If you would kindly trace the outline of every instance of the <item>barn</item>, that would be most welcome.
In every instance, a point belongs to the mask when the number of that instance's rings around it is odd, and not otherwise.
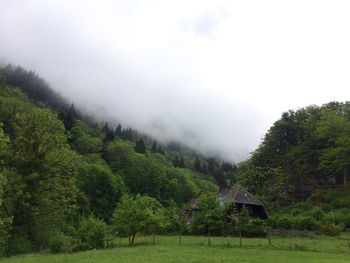
[[[250,193],[246,190],[240,185],[236,185],[234,186],[229,186],[225,188],[220,188],[219,192],[217,193],[217,197],[220,201],[220,205],[223,206],[224,204],[224,200],[230,200],[234,201],[237,206],[239,212],[244,204],[249,210],[250,218],[254,218],[267,219],[267,216],[265,211],[264,206],[261,202]],[[197,203],[201,195],[199,195],[193,199],[180,211],[179,216],[187,218],[187,224],[189,225],[191,224],[196,212],[198,209]]]

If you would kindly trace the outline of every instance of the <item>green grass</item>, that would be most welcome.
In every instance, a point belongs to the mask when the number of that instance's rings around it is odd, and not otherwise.
[[[152,246],[152,237],[147,236],[145,237],[137,237],[135,247],[128,247],[128,239],[116,239],[114,242],[115,248],[109,249],[97,250],[68,254],[58,254],[54,255],[46,254],[32,254],[1,259],[0,263],[41,263],[48,262],[56,263],[60,262],[69,263],[113,263],[117,262],[130,263],[159,263],[169,262],[172,263],[190,262],[188,263],[225,262],[281,262],[285,263],[292,262],[313,262],[317,263],[330,262],[350,262],[350,253],[347,237],[339,237],[335,238],[327,237],[303,238],[293,238],[290,242],[289,238],[276,236],[271,237],[272,245],[268,245],[267,239],[261,238],[247,239],[243,238],[243,247],[239,249],[239,238],[230,238],[230,246],[227,245],[229,239],[221,237],[212,238],[212,246],[208,247],[208,242],[206,237],[197,237],[187,236],[183,237],[183,243],[180,247],[177,236],[170,237],[164,236],[157,236],[156,245]]]

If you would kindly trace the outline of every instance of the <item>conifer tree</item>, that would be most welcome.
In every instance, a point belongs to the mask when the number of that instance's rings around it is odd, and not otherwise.
[[[119,137],[123,136],[122,135],[122,128],[121,124],[118,124],[118,125],[115,130],[115,135]]]
[[[146,154],[146,148],[144,143],[142,139],[141,139],[137,141],[136,144],[135,148],[135,152],[143,154]]]
[[[157,151],[157,145],[155,140],[152,146],[151,151],[152,153],[156,153]]]

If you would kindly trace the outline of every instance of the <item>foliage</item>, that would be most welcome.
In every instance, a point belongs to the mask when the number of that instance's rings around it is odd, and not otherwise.
[[[222,234],[224,228],[223,217],[223,210],[219,203],[218,198],[214,195],[202,195],[197,204],[198,206],[198,211],[195,216],[191,227],[194,233],[199,234],[206,233],[211,234],[218,235]]]
[[[80,249],[94,249],[103,248],[105,245],[105,239],[107,230],[107,226],[105,222],[103,220],[95,218],[94,216],[91,216],[87,217],[82,217],[79,223],[79,225],[78,232],[81,243],[80,245]]]
[[[305,200],[310,197],[320,188],[326,187],[335,188],[342,184],[347,187],[348,176],[347,171],[350,166],[350,136],[350,103],[333,102],[320,106],[311,106],[294,111],[289,111],[282,114],[281,118],[274,123],[265,136],[261,144],[252,154],[249,160],[239,165],[238,174],[238,181],[254,194],[259,197],[266,196],[265,200],[282,205],[288,205]]]
[[[10,165],[14,168],[8,175],[8,186],[5,192],[6,197],[4,201],[8,211],[13,217],[14,234],[18,231],[27,236],[29,240],[33,241],[35,246],[39,245],[36,241],[34,230],[46,219],[47,224],[60,224],[61,216],[72,208],[72,202],[75,198],[76,190],[74,179],[76,169],[75,154],[70,150],[66,140],[65,129],[62,123],[49,110],[39,109],[35,109],[28,113],[17,114],[13,124],[13,139],[11,143],[12,148]]]
[[[253,219],[252,221],[247,224],[243,227],[242,232],[243,236],[248,237],[261,237],[266,236],[267,233],[265,221],[260,219]]]
[[[342,230],[342,228],[333,224],[334,223],[326,222],[322,227],[321,233],[325,235],[334,236],[339,235],[339,234]]]
[[[81,201],[80,206],[82,209],[82,213],[88,214],[91,212],[97,217],[103,219],[107,222],[109,222],[117,203],[125,191],[125,187],[122,178],[118,175],[113,174],[107,165],[84,163],[86,162],[79,162],[78,168],[77,185],[81,191],[80,199]]]
[[[113,215],[113,228],[117,235],[122,236],[132,236],[132,241],[131,243],[133,246],[136,233],[143,232],[154,232],[161,229],[165,227],[166,219],[165,215],[165,211],[161,204],[154,198],[137,194],[135,197],[128,195],[124,195],[121,200],[118,204],[116,209]]]

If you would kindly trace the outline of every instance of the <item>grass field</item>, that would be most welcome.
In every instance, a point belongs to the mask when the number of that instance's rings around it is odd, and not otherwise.
[[[325,262],[350,262],[350,252],[347,237],[329,238],[331,237],[298,238],[272,237],[272,244],[268,245],[267,239],[260,238],[248,239],[243,239],[243,246],[239,248],[239,238],[230,238],[230,246],[227,238],[219,237],[212,238],[212,244],[209,248],[206,237],[197,237],[187,236],[183,237],[183,242],[181,247],[178,242],[178,237],[174,236],[170,237],[164,236],[157,236],[156,245],[152,246],[152,237],[137,237],[135,247],[128,247],[128,241],[125,239],[118,239],[114,241],[115,248],[82,252],[69,254],[58,254],[54,255],[46,254],[32,254],[1,259],[0,263],[41,263],[48,262],[56,263],[60,262],[69,263],[110,263],[114,262],[137,263],[162,263],[166,262],[175,263],[188,262],[192,263],[221,262],[309,262],[321,263]]]

